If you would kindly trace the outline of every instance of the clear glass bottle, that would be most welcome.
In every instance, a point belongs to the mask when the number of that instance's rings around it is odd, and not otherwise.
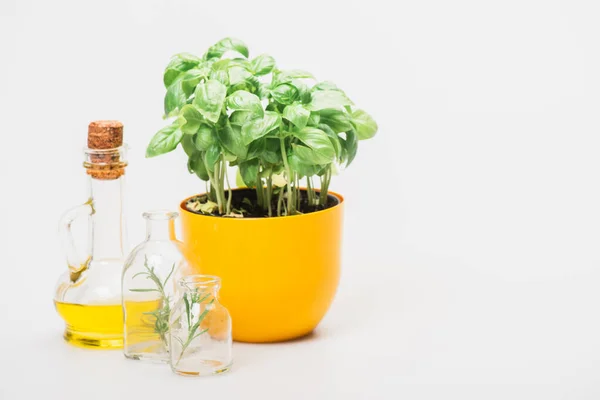
[[[179,249],[179,242],[175,241],[174,222],[178,216],[177,212],[161,211],[153,211],[142,214],[146,220],[147,232],[145,241],[134,248],[125,263],[122,276],[122,299],[124,331],[124,355],[130,359],[169,363],[168,344],[169,316],[174,300],[177,279],[181,278],[187,271],[187,265]]]
[[[232,364],[232,347],[231,320],[228,310],[218,302],[218,297],[221,281],[219,277],[204,275],[190,275],[179,280],[179,285],[181,289],[178,293],[178,299],[173,308],[170,320],[170,346],[171,368],[175,373],[186,376],[201,376],[218,374],[229,370]]]
[[[89,177],[89,192],[88,201],[66,212],[61,220],[59,233],[66,252],[68,270],[60,277],[56,288],[54,302],[58,313],[66,323],[64,337],[67,342],[82,347],[105,348],[118,348],[122,346],[123,334],[120,279],[125,254],[127,250],[125,223],[123,209],[124,174],[126,165],[126,147],[122,146],[116,148],[104,149],[86,148],[84,166]],[[72,231],[73,223],[80,218],[88,221],[87,237],[75,237]],[[86,244],[77,246],[82,240]]]

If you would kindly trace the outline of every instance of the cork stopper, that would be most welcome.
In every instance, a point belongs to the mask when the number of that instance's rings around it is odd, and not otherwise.
[[[118,121],[108,120],[92,121],[88,127],[88,148],[93,149],[113,149],[122,146],[123,142],[123,124]]]
[[[121,153],[119,149],[123,144],[123,125],[121,122],[112,120],[100,120],[91,122],[88,127],[88,160],[84,165],[87,169],[87,173],[93,178],[103,180],[113,180],[118,178],[124,174],[127,163],[121,158]]]

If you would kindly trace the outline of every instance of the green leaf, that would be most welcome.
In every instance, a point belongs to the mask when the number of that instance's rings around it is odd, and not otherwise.
[[[327,125],[322,124],[317,127],[322,130],[326,133],[330,140],[334,148],[335,152],[336,158],[340,159],[342,155],[342,146],[340,142],[340,137]]]
[[[259,167],[257,158],[253,160],[247,161],[240,163],[238,167],[243,181],[247,187],[256,187],[257,182],[257,178]]]
[[[299,177],[306,176],[311,176],[316,175],[321,166],[304,163],[295,153],[291,153],[293,154],[288,155],[288,163],[291,169],[296,172],[301,176]]]
[[[159,290],[155,289],[129,289],[129,291],[134,292],[159,292],[160,294]]]
[[[279,128],[281,121],[281,117],[278,113],[270,111],[266,111],[263,118],[254,119],[244,124],[241,131],[244,145],[246,146],[253,141],[266,135],[271,131]]]
[[[188,157],[192,156],[196,150],[196,148],[194,144],[195,135],[184,135],[180,143],[181,143],[182,147],[184,151]]]
[[[292,83],[298,90],[299,94],[298,95],[298,101],[299,101],[303,104],[309,104],[311,101],[312,97],[310,88],[305,84],[303,82],[298,80],[293,80]]]
[[[318,113],[314,112],[312,112],[309,119],[308,124],[309,126],[316,127],[319,125],[320,121],[320,116]]]
[[[214,170],[215,165],[220,158],[221,152],[219,145],[215,143],[209,147],[204,157],[206,164],[207,169],[211,172],[215,171]]]
[[[228,71],[229,85],[235,85],[244,82],[249,78],[253,77],[252,73],[249,70],[250,66],[248,65],[230,64]]]
[[[230,109],[238,111],[248,111],[252,113],[256,117],[264,117],[264,111],[260,100],[258,96],[249,92],[241,90],[238,90],[232,94],[227,97],[227,105]]]
[[[346,167],[350,165],[354,159],[357,153],[358,141],[355,133],[352,129],[346,132],[346,138],[343,142],[343,146],[346,160]]]
[[[304,128],[307,124],[311,113],[303,105],[299,104],[293,104],[285,107],[283,111],[283,118],[284,118],[293,123],[296,127],[300,128]]]
[[[205,59],[220,58],[225,52],[230,51],[235,51],[247,58],[249,54],[247,46],[240,40],[233,38],[224,38],[209,48],[207,52],[204,56]]]
[[[227,87],[230,83],[229,78],[229,68],[230,60],[225,59],[218,61],[214,62],[212,66],[212,70],[210,73],[209,78],[220,82]]]
[[[226,95],[227,89],[223,84],[215,80],[209,80],[199,84],[196,89],[193,103],[199,110],[202,115],[211,122],[216,123],[220,117]]]
[[[180,53],[182,54],[177,54],[172,57],[164,72],[163,81],[166,89],[167,88],[184,72],[190,70],[194,68],[200,64],[202,60],[196,56],[186,53]]]
[[[181,141],[184,135],[183,133],[176,124],[172,124],[163,128],[157,132],[151,140],[147,148],[146,153],[147,158],[153,157],[170,152],[170,151],[174,150]]]
[[[251,68],[255,76],[260,76],[265,75],[271,72],[275,66],[275,62],[274,58],[265,54],[263,54],[258,56],[251,61]]]
[[[228,151],[240,159],[244,159],[248,150],[245,143],[243,142],[243,138],[240,132],[240,128],[233,126],[227,121],[226,125],[222,128],[218,130],[217,135],[222,146]]]
[[[335,84],[329,81],[324,81],[317,84],[312,87],[312,91],[324,91],[331,90],[342,91]]]
[[[180,128],[184,134],[192,135],[196,133],[204,119],[201,113],[197,110],[195,106],[190,104],[182,107],[180,114]]]
[[[291,133],[308,147],[293,145],[295,149],[294,153],[297,154],[301,161],[310,164],[326,164],[332,162],[335,158],[335,150],[327,134],[322,130],[310,127],[306,127],[295,132]]]
[[[195,68],[185,72],[181,76],[182,88],[185,94],[189,97],[194,92],[197,85],[203,79],[207,79],[210,72],[211,71],[207,68],[198,69],[200,68]]]
[[[176,79],[167,89],[164,100],[164,111],[166,116],[169,117],[177,114],[180,109],[185,105],[188,97],[183,89],[183,84],[181,79]]]
[[[363,110],[357,109],[352,114],[352,124],[354,125],[356,132],[358,140],[364,140],[372,138],[376,134],[378,127],[376,123],[372,117],[367,113]]]
[[[266,140],[265,138],[261,138],[252,142],[248,147],[248,152],[246,156],[246,160],[251,160],[257,158],[265,152],[266,148]]]
[[[209,176],[203,159],[203,155],[200,151],[196,151],[188,160],[188,169],[191,173],[195,173],[201,180],[205,181],[209,181]]]
[[[202,151],[206,151],[211,146],[216,143],[216,137],[213,129],[209,125],[205,124],[201,124],[196,135],[194,140],[195,148]]]
[[[287,70],[285,71],[278,71],[274,75],[274,84],[278,84],[290,82],[295,79],[314,79],[314,77],[311,73],[301,70]]]
[[[264,163],[269,164],[282,164],[282,157],[280,147],[280,140],[276,139],[266,138],[266,146],[264,152],[260,154],[260,158]]]
[[[247,122],[251,120],[256,117],[254,113],[253,112],[245,111],[235,111],[230,115],[229,120],[232,125],[242,126]]]
[[[299,94],[298,89],[294,86],[288,83],[284,83],[277,86],[271,90],[271,94],[274,100],[279,103],[288,105],[293,103],[297,99]]]
[[[343,92],[335,90],[321,90],[312,92],[312,98],[308,108],[313,111],[317,111],[325,109],[331,109],[353,104],[351,100],[349,100]]]
[[[343,111],[335,109],[325,109],[320,111],[319,110],[320,119],[319,124],[323,124],[327,125],[336,133],[342,132],[346,132],[352,128],[352,124],[350,122],[350,116]]]

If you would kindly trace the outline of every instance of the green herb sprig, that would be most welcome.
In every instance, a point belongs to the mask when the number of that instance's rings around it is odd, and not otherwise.
[[[145,257],[144,266],[146,270],[135,274],[131,277],[134,279],[138,276],[144,276],[148,279],[152,280],[155,284],[157,288],[150,288],[130,289],[131,292],[156,292],[160,294],[161,307],[151,312],[145,312],[142,314],[154,317],[154,332],[159,335],[161,340],[164,344],[168,353],[168,344],[167,335],[169,331],[169,319],[171,311],[170,306],[170,296],[167,295],[165,291],[165,287],[168,281],[175,269],[175,262],[173,265],[171,270],[163,282],[156,274],[154,268],[149,266],[147,257]]]
[[[187,349],[192,342],[203,334],[208,331],[208,329],[198,330],[202,322],[210,310],[208,307],[216,300],[214,298],[208,303],[206,307],[200,314],[194,324],[192,324],[193,318],[193,311],[192,309],[195,304],[200,304],[210,297],[210,293],[202,296],[197,291],[184,294],[183,298],[186,309],[186,317],[188,329],[188,335],[185,342],[180,337],[174,336],[172,337],[179,342],[182,348],[181,352],[175,365],[178,365]]]

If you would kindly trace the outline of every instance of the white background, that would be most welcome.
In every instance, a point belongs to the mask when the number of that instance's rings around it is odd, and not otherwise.
[[[330,399],[600,399],[600,270],[600,156],[600,27],[597,0],[316,1],[221,0],[217,1],[119,0],[89,1],[0,0],[0,220],[2,272],[0,276],[0,399],[78,399],[165,398]],[[332,188],[347,197],[343,275],[336,301],[315,334],[306,340],[276,345],[235,345],[236,368],[228,375],[196,381],[172,375],[167,367],[127,362],[119,352],[94,352],[72,348],[61,342],[62,324],[52,305],[54,283],[65,266],[56,234],[57,222],[64,209],[85,200],[85,176],[81,163],[88,122],[98,119],[121,119],[131,151],[127,177],[127,204],[130,241],[136,245],[143,237],[142,211],[151,208],[175,208],[181,198],[203,190],[200,180],[187,174],[182,152],[149,160],[142,158],[150,136],[162,126],[162,71],[172,54],[185,51],[201,55],[209,45],[227,35],[241,38],[249,45],[251,54],[272,53],[281,68],[309,69],[321,80],[333,80],[378,121],[381,130],[371,142],[361,142],[356,162],[333,181]]]

